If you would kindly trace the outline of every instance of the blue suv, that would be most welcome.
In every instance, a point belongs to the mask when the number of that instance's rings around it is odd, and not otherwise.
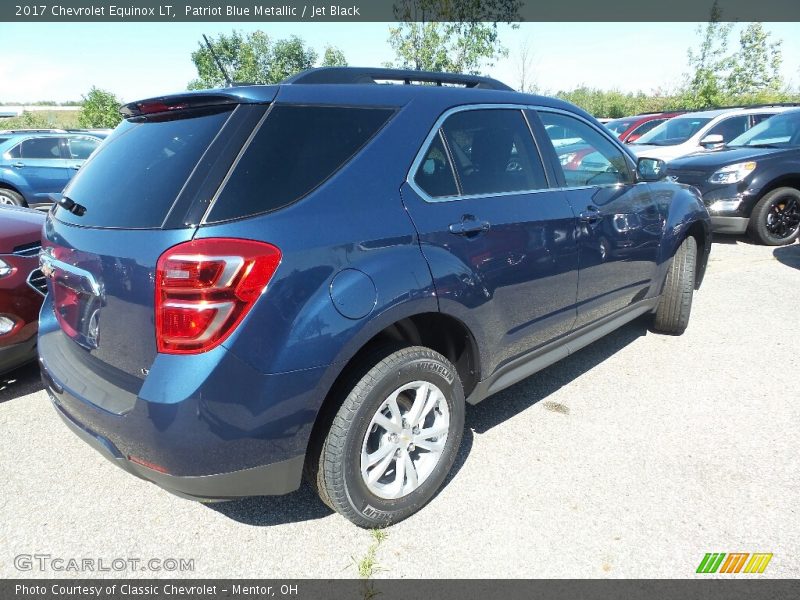
[[[703,278],[710,246],[709,215],[694,188],[661,180],[664,164],[654,159],[635,160],[613,135],[582,110],[559,100],[517,93],[498,81],[474,76],[377,69],[324,68],[301,73],[280,85],[237,87],[155,98],[125,105],[123,121],[75,177],[46,221],[41,262],[50,288],[40,315],[39,343],[43,380],[58,413],[72,430],[121,468],[184,497],[211,500],[293,492],[305,474],[325,503],[361,527],[386,526],[414,513],[433,497],[451,468],[462,437],[465,408],[555,362],[636,317],[651,314],[655,330],[678,335],[687,327],[693,292]],[[578,165],[562,166],[558,149],[578,144],[592,149]]]
[[[38,208],[49,207],[53,202],[53,197],[58,195],[85,161],[100,144],[102,140],[97,135],[89,133],[74,133],[56,130],[13,130],[0,132],[0,204],[23,206]]]

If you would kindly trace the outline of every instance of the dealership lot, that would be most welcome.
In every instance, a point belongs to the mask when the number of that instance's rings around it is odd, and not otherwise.
[[[194,559],[194,570],[178,575],[197,577],[353,577],[373,546],[379,577],[691,577],[706,552],[773,552],[767,576],[800,577],[800,458],[797,451],[800,432],[800,244],[774,249],[732,237],[714,245],[705,282],[696,297],[688,332],[677,338],[651,334],[641,320],[626,326],[558,364],[467,411],[467,431],[453,477],[436,498],[416,516],[389,529],[382,542],[325,508],[307,486],[293,495],[206,506],[178,499],[113,467],[66,429],[53,411],[32,367],[0,380],[0,481],[0,577],[89,576],[93,573],[18,571],[14,565],[17,554],[46,554],[63,559]],[[151,577],[173,573],[127,570],[120,574]]]

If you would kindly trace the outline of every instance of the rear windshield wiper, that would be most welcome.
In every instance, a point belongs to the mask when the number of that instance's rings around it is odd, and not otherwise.
[[[79,217],[84,215],[86,211],[85,207],[75,202],[71,199],[65,196],[64,196],[58,201],[58,205],[74,215]]]

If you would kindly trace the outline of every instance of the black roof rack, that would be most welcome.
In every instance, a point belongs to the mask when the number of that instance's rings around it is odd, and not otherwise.
[[[15,134],[38,133],[66,133],[66,130],[62,129],[54,128],[47,128],[43,129],[39,128],[34,128],[26,129],[16,129],[0,130],[0,134]]]
[[[462,85],[468,88],[490,89],[494,90],[513,91],[511,87],[497,80],[482,76],[400,69],[377,68],[329,67],[307,69],[284,80],[282,84],[375,84],[381,81],[395,81],[410,85],[414,82],[434,84],[438,86],[445,84]]]

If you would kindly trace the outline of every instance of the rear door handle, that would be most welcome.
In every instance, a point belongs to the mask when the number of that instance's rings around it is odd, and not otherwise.
[[[598,208],[590,205],[587,209],[579,214],[580,221],[588,223],[595,223],[603,218]]]
[[[457,235],[468,235],[475,234],[487,231],[490,229],[490,223],[487,221],[481,221],[473,219],[466,219],[460,222],[452,224],[448,227],[450,232]]]
[[[12,166],[16,168],[22,168],[25,166],[23,162],[17,162],[12,164]]]
[[[82,165],[80,164],[76,164],[78,165],[72,165],[71,168],[75,170],[76,170],[80,169]]]

